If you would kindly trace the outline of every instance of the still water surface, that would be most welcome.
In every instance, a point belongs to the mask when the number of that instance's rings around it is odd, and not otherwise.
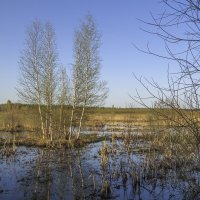
[[[29,147],[18,147],[15,155],[8,158],[0,157],[0,199],[5,200],[16,199],[57,199],[134,199],[200,199],[200,174],[197,170],[193,170],[184,166],[165,166],[162,162],[162,156],[157,154],[150,155],[148,151],[145,151],[146,144],[142,142],[133,143],[127,148],[122,141],[115,141],[114,143],[108,142],[101,142],[90,144],[83,148],[77,149],[45,149]],[[144,151],[138,151],[138,147],[143,147]],[[102,149],[107,149],[103,153]]]

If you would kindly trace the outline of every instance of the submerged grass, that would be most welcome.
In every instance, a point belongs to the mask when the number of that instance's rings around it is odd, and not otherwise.
[[[85,135],[81,135],[79,139],[73,138],[69,141],[63,138],[54,139],[52,142],[50,139],[44,139],[39,136],[34,136],[34,134],[30,134],[29,136],[25,137],[19,137],[15,138],[15,145],[18,146],[27,146],[40,147],[44,147],[53,148],[72,147],[76,148],[77,147],[82,147],[88,144],[97,142],[102,141],[106,138],[105,137],[97,136],[97,134],[93,133]],[[0,148],[2,148],[6,142],[8,147],[9,146],[13,145],[13,139],[9,139],[0,139]]]

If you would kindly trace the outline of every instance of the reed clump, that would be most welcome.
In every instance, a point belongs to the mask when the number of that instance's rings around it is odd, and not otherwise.
[[[14,142],[13,143],[12,145],[8,143],[5,141],[3,146],[0,150],[0,154],[2,158],[8,158],[12,156],[15,156],[17,149],[17,148]]]
[[[109,159],[109,152],[110,154],[109,149],[108,143],[107,145],[105,139],[102,144],[102,146],[99,151],[99,153],[101,157],[101,165],[104,171],[106,169]]]
[[[101,198],[106,199],[107,199],[111,197],[111,187],[108,181],[104,181],[106,182],[103,182],[102,187],[100,191],[100,194]]]

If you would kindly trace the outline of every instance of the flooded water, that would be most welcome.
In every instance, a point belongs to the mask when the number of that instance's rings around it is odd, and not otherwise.
[[[145,150],[146,144],[142,141],[133,143],[128,147],[121,141],[113,142],[101,142],[90,144],[83,148],[77,149],[45,149],[29,147],[18,147],[15,155],[8,158],[0,157],[0,199],[4,200],[17,199],[70,199],[145,199],[200,199],[200,173],[197,168],[193,168],[193,163],[181,163],[167,164],[162,159],[162,155]],[[143,149],[138,152],[138,148]]]

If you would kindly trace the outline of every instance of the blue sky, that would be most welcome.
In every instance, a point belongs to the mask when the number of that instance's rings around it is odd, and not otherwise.
[[[105,106],[127,107],[133,103],[129,95],[134,96],[136,87],[144,96],[145,92],[134,78],[133,73],[139,76],[144,76],[148,78],[154,77],[159,83],[164,85],[166,82],[167,62],[152,56],[143,54],[134,48],[133,43],[141,48],[145,48],[148,41],[152,49],[160,53],[165,53],[162,44],[157,38],[142,31],[140,28],[146,26],[137,19],[150,20],[150,11],[156,14],[162,11],[162,5],[156,0],[146,1],[148,0],[56,0],[0,0],[0,26],[1,30],[0,39],[0,103],[4,103],[9,99],[14,102],[18,101],[15,89],[17,85],[17,81],[19,76],[18,63],[21,49],[22,50],[26,35],[26,28],[30,25],[33,20],[38,19],[43,22],[50,21],[55,28],[56,34],[57,44],[60,62],[69,69],[73,59],[72,53],[73,49],[73,45],[74,29],[79,26],[80,20],[84,19],[85,15],[89,13],[93,15],[102,34],[102,45],[100,50],[100,54],[102,59],[102,78],[108,82],[108,86],[110,90],[109,96],[106,102]]]

